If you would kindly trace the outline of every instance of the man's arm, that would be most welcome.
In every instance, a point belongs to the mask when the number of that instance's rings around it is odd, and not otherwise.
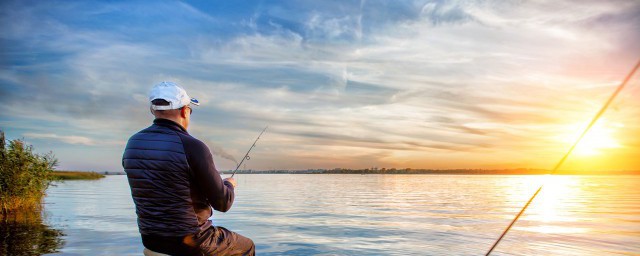
[[[231,181],[223,180],[214,165],[213,158],[208,148],[204,143],[192,137],[191,138],[183,139],[188,162],[193,173],[195,182],[198,187],[198,190],[204,193],[210,205],[217,211],[226,212],[231,208],[234,200],[234,185]]]

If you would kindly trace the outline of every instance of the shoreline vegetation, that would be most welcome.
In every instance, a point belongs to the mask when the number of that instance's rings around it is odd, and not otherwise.
[[[54,180],[95,180],[100,179],[106,177],[104,176],[106,175],[95,172],[83,171],[56,171],[58,170],[51,172],[51,176],[52,176]]]
[[[46,190],[52,181],[69,180],[91,180],[103,178],[104,175],[93,172],[69,171],[58,171],[54,170],[58,162],[52,152],[44,154],[35,154],[33,146],[26,144],[22,139],[6,140],[4,133],[0,129],[0,215],[3,216],[19,211],[27,211],[38,212],[42,207],[42,200],[46,194]]]
[[[17,211],[39,211],[42,206],[42,200],[45,196],[45,192],[52,180],[51,174],[54,168],[57,164],[57,160],[51,152],[42,155],[34,153],[34,149],[31,145],[27,145],[23,140],[18,139],[6,141],[4,131],[0,131],[0,202],[1,208],[0,215],[5,216]]]
[[[46,195],[46,191],[52,181],[80,177],[84,179],[88,178],[101,177],[102,175],[96,173],[56,172],[54,168],[58,162],[52,152],[44,154],[36,154],[32,146],[19,139],[11,140],[6,140],[4,132],[0,129],[0,235],[0,255],[39,255],[58,252],[56,251],[64,245],[63,237],[64,233],[60,230],[52,228],[45,224],[42,218],[43,199]]]

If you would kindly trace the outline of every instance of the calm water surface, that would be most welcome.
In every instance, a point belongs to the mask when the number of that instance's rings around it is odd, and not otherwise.
[[[253,238],[259,255],[483,255],[526,201],[542,182],[546,184],[541,193],[494,252],[494,255],[639,255],[640,249],[640,176],[533,176],[411,175],[237,175],[236,201],[230,212],[214,214],[214,223]],[[109,176],[99,181],[68,181],[49,188],[45,208],[45,222],[64,233],[65,244],[58,254],[63,255],[141,255],[143,249],[137,229],[135,211],[125,176]]]

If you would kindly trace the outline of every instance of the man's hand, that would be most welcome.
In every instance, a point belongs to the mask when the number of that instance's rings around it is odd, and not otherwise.
[[[226,181],[232,184],[233,188],[235,188],[237,183],[236,182],[234,178],[228,177],[230,178],[225,178],[223,181],[223,182]]]

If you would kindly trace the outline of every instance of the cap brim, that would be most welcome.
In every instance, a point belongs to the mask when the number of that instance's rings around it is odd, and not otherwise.
[[[190,101],[190,103],[194,105],[199,106],[200,104],[198,100],[194,98],[191,98]]]

